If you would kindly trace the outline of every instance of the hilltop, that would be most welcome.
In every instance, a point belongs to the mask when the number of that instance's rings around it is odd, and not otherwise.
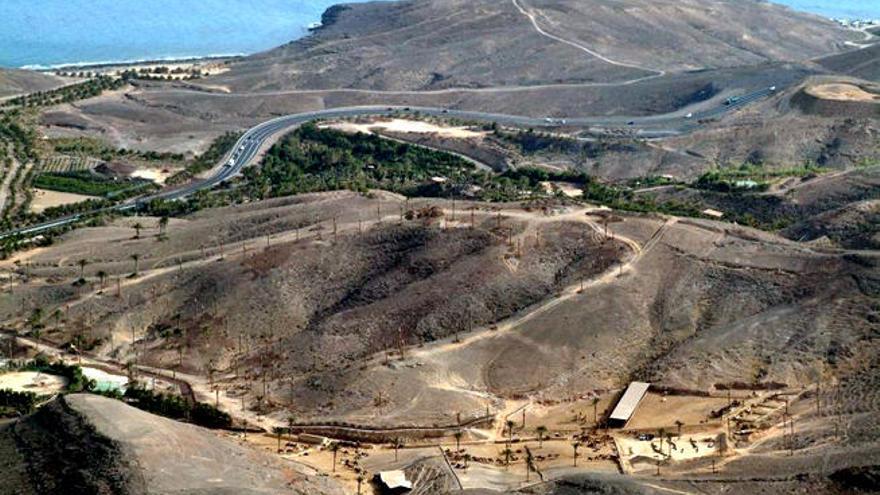
[[[718,0],[660,1],[558,0],[474,1],[408,0],[403,2],[355,4],[332,9],[326,16],[325,26],[312,36],[232,64],[230,72],[211,79],[210,85],[227,87],[234,91],[352,88],[376,90],[435,90],[444,88],[625,82],[675,72],[746,66],[781,61],[799,61],[842,50],[852,35],[826,20],[764,2]]]

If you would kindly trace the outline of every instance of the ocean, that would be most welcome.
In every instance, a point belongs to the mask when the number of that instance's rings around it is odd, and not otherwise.
[[[304,36],[308,25],[319,20],[324,10],[340,0],[0,0],[0,66],[11,67],[46,68],[60,65],[150,60],[248,54],[262,51]],[[866,18],[880,18],[880,0],[776,0],[794,8],[831,17]]]
[[[340,0],[0,0],[0,67],[46,68],[60,65],[168,59],[248,54],[266,50],[306,35],[309,24],[319,21],[322,13]]]
[[[831,18],[862,19],[880,19],[880,0],[772,0],[776,3],[782,4],[801,11],[810,12]]]

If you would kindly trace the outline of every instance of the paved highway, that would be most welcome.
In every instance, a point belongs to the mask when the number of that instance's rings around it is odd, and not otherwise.
[[[701,120],[712,119],[766,97],[774,92],[776,88],[767,88],[752,92],[714,107],[688,114],[684,110],[668,114],[636,118],[618,117],[595,117],[560,119],[540,118],[461,110],[424,107],[399,107],[377,106],[349,107],[282,116],[260,124],[246,131],[208,178],[194,181],[186,185],[128,201],[120,205],[57,219],[44,223],[13,230],[0,234],[0,239],[18,235],[32,235],[76,222],[85,217],[103,212],[135,210],[154,200],[176,200],[185,198],[200,190],[210,189],[240,173],[242,169],[252,163],[263,146],[276,134],[314,120],[374,115],[375,116],[392,115],[400,111],[417,112],[426,115],[497,123],[502,125],[537,128],[553,128],[561,125],[588,128],[596,132],[611,132],[624,130],[635,137],[647,139],[656,139],[689,132],[699,127]]]

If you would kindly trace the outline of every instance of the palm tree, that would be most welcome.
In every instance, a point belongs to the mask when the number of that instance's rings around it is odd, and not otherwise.
[[[333,461],[332,472],[334,472],[335,474],[336,468],[337,454],[340,447],[338,442],[334,442],[331,446],[331,450],[333,455]]]
[[[361,487],[363,480],[364,482],[364,478],[363,474],[359,474],[356,479],[357,483],[357,495],[361,495]]]
[[[88,265],[88,261],[85,259],[81,259],[77,262],[80,268],[80,279],[84,279],[84,270],[87,265]]]
[[[573,453],[573,464],[575,468],[577,465],[578,450],[581,444],[579,441],[576,441],[572,443]]]
[[[512,454],[512,451],[509,447],[504,449],[503,453],[505,457],[505,469],[510,463],[510,458]]]
[[[456,451],[460,451],[460,442],[463,435],[463,433],[461,430],[457,430],[454,434],[454,437],[456,441]]]
[[[660,443],[659,451],[662,453],[664,437],[665,435],[665,429],[661,427],[658,431],[658,435]]]
[[[158,226],[159,224],[159,237],[163,237],[165,235],[169,221],[169,218],[166,216],[162,216],[159,221]]]
[[[139,222],[137,222],[132,225],[132,227],[136,232],[135,239],[139,239],[140,237],[140,232],[143,228],[143,225]]]
[[[293,427],[296,421],[296,417],[293,414],[289,415],[287,419],[288,433],[291,441],[293,441]]]
[[[108,275],[106,271],[101,270],[99,271],[98,271],[96,275],[97,275],[100,281],[101,288],[104,289],[105,287],[105,282]]]
[[[544,439],[546,434],[548,430],[546,426],[542,425],[539,425],[536,429],[537,434],[538,432],[539,442],[539,448],[542,448]]]
[[[508,448],[512,442],[513,429],[515,424],[512,420],[508,419],[506,422],[506,426],[508,430]]]
[[[678,437],[681,437],[681,434],[682,428],[684,424],[682,421],[676,419],[675,424],[678,430]]]
[[[138,276],[139,272],[139,263],[140,255],[138,254],[133,254],[129,257],[134,261],[134,270],[133,274],[134,276]]]
[[[592,399],[592,403],[594,411],[594,424],[598,425],[598,420],[597,407],[600,400],[597,396]]]
[[[281,441],[283,430],[281,427],[273,427],[273,430],[276,435],[277,439],[277,452],[281,452]]]

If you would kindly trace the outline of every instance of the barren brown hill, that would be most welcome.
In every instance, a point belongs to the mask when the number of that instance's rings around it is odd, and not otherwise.
[[[375,90],[407,90],[547,84],[625,82],[672,71],[752,65],[773,61],[798,61],[839,51],[853,35],[818,17],[799,13],[766,2],[717,0],[709,1],[650,1],[499,0],[410,0],[401,2],[357,4],[331,8],[325,16],[325,27],[310,37],[233,64],[229,73],[209,79],[208,86],[225,86],[236,91],[268,91],[286,89],[361,88]]]
[[[880,268],[876,251],[847,251],[799,244],[771,234],[719,222],[614,213],[565,203],[492,205],[403,198],[377,191],[367,195],[343,192],[306,195],[202,212],[170,222],[167,240],[158,240],[152,218],[137,219],[149,227],[136,239],[132,219],[69,233],[50,247],[25,253],[5,264],[16,273],[0,305],[4,322],[26,331],[36,308],[41,308],[42,337],[61,347],[72,341],[110,362],[134,361],[188,379],[200,400],[214,400],[235,417],[266,428],[286,425],[291,413],[302,428],[388,443],[391,435],[442,435],[466,424],[472,437],[490,442],[502,438],[503,419],[527,406],[531,428],[543,421],[559,431],[578,431],[570,416],[590,407],[584,398],[598,397],[603,410],[630,380],[646,380],[673,395],[654,395],[633,428],[670,428],[678,418],[700,432],[724,429],[712,410],[727,405],[726,390],[747,404],[736,417],[736,454],[726,459],[719,475],[710,474],[708,457],[665,466],[681,480],[665,486],[750,489],[757,480],[771,479],[779,493],[798,486],[838,487],[830,476],[840,471],[878,464],[877,374]],[[777,429],[778,415],[752,421],[755,411],[780,411],[783,395],[799,427],[795,446]],[[796,188],[798,201],[823,200],[830,186],[818,189]],[[547,485],[548,494],[589,480]],[[84,259],[86,284],[74,284]]]
[[[49,90],[60,86],[64,84],[63,80],[54,76],[34,71],[11,69],[0,69],[0,98],[21,94]]]
[[[0,466],[4,475],[0,478],[0,493],[22,495],[54,493],[127,494],[292,494],[342,494],[341,489],[326,479],[304,474],[305,468],[290,462],[284,462],[237,444],[234,440],[222,438],[221,434],[149,414],[115,400],[93,395],[72,395],[55,399],[33,415],[0,427]]]

